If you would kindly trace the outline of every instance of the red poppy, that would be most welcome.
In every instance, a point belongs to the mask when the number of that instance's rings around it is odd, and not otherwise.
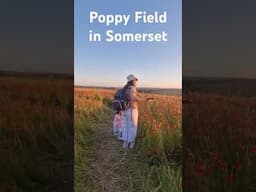
[[[234,175],[232,174],[226,176],[226,181],[228,184],[232,184],[234,180]]]
[[[234,166],[233,166],[236,171],[240,170],[241,166],[241,164],[239,163],[235,163]]]
[[[256,153],[256,146],[252,146],[250,149],[251,154],[252,153]]]
[[[215,161],[219,160],[219,156],[218,153],[215,153],[213,152],[209,154],[210,159],[214,161]]]
[[[197,164],[195,168],[196,173],[199,175],[204,175],[206,173],[206,169],[204,165]]]
[[[218,164],[219,168],[223,170],[226,170],[227,166],[227,164],[223,161],[219,161]]]
[[[200,163],[200,161],[196,163],[195,168],[196,173],[200,175],[204,175],[206,172],[207,171],[206,168],[205,164],[201,161]]]

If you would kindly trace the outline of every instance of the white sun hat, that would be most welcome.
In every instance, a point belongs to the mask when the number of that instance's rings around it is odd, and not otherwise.
[[[131,74],[127,76],[127,81],[129,82],[133,80],[137,80],[138,82],[138,79],[135,75]]]

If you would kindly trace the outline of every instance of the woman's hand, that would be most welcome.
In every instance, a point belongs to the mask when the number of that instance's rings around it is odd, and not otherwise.
[[[155,99],[152,97],[148,97],[150,98],[146,98],[146,101],[151,101]]]

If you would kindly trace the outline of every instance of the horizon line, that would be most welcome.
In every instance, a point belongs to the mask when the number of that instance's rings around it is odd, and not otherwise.
[[[239,76],[241,77],[237,76],[216,76],[208,75],[210,76],[205,75],[199,76],[201,75],[184,75],[183,74],[182,79],[187,78],[194,78],[209,79],[209,78],[216,79],[241,79],[246,80],[250,79],[248,80],[252,79],[255,80],[256,78],[254,77],[245,77]]]
[[[108,86],[92,85],[80,85],[74,84],[75,87],[81,87],[96,88],[120,88],[124,86]],[[180,90],[183,88],[168,87],[157,87],[151,86],[153,87],[145,86],[141,86],[137,87],[138,89],[142,88],[146,88],[159,89],[180,89]]]

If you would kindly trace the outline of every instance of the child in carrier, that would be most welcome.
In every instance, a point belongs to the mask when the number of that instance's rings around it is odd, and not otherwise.
[[[114,136],[118,138],[119,139],[121,139],[122,133],[122,128],[121,130],[122,124],[122,113],[121,111],[117,111],[114,118],[113,125],[113,132]]]

